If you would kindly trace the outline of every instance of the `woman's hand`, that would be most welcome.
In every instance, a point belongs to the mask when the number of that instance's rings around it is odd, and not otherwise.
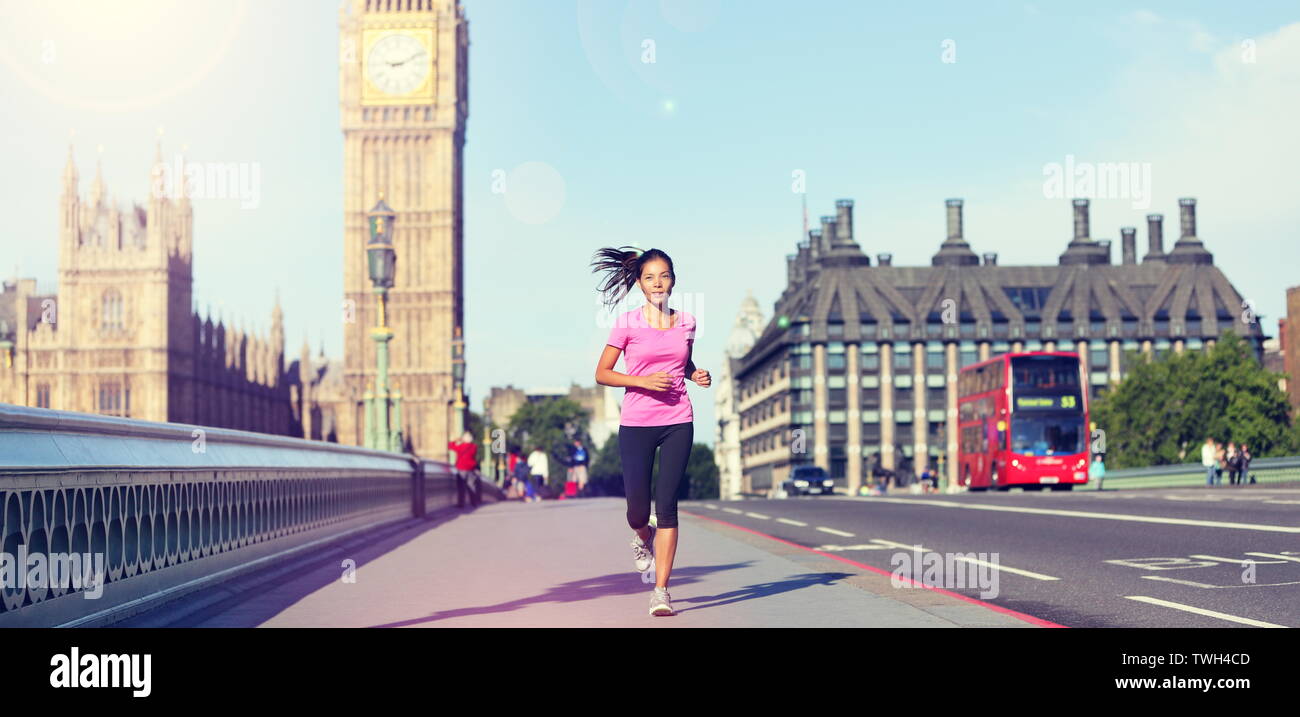
[[[653,374],[639,377],[641,382],[640,387],[646,389],[656,391],[665,391],[671,384],[671,376],[666,372],[660,371]]]
[[[697,369],[690,378],[702,387],[708,387],[711,383],[711,378],[709,372],[703,369]]]

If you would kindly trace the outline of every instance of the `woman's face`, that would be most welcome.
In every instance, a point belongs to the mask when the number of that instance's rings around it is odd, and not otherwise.
[[[656,258],[646,262],[643,267],[638,282],[646,298],[647,302],[655,305],[661,310],[666,310],[668,297],[671,293],[674,282],[672,273],[664,260]]]

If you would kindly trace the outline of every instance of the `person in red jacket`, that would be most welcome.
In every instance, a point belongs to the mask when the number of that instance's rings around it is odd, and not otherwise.
[[[477,457],[478,447],[473,440],[473,435],[468,431],[464,431],[459,441],[450,441],[448,447],[456,456],[454,467],[455,473],[464,486],[473,494],[471,479],[478,463]]]

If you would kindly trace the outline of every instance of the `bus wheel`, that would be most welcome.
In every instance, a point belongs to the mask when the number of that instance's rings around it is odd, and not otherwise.
[[[1063,485],[1054,485],[1051,487],[1052,491],[1071,491],[1075,487],[1071,484],[1065,484]]]
[[[1007,487],[999,485],[999,472],[996,465],[992,470],[989,489],[993,491],[998,491],[1005,490]]]

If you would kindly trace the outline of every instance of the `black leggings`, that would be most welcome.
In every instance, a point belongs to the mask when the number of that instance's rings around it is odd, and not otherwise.
[[[650,514],[650,497],[651,475],[656,447],[661,446],[659,479],[657,485],[655,504],[658,528],[678,528],[677,511],[677,496],[693,443],[693,422],[658,426],[619,426],[619,444],[627,506],[627,521],[634,531],[648,525]]]

